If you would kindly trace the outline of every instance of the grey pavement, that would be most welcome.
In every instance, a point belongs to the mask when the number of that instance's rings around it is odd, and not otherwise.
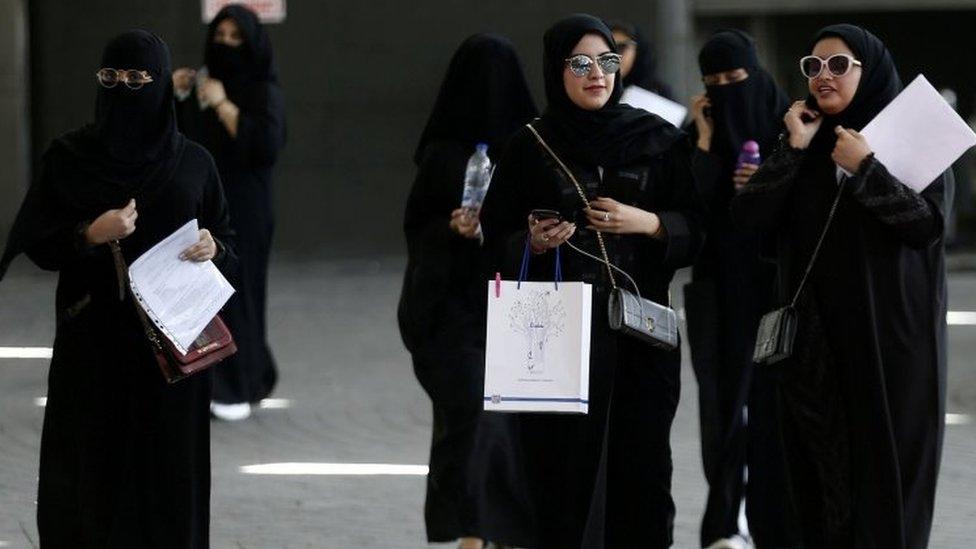
[[[425,548],[422,515],[425,479],[421,476],[258,476],[241,474],[239,467],[251,464],[293,462],[426,464],[430,431],[430,405],[412,375],[409,358],[400,342],[394,315],[404,261],[396,256],[371,260],[304,263],[276,260],[271,274],[270,325],[273,346],[281,368],[281,382],[275,397],[290,400],[290,408],[259,410],[251,420],[235,424],[213,424],[212,546],[216,548],[319,548]],[[46,359],[0,359],[0,547],[35,547],[37,537],[34,519],[39,437],[43,412],[34,400],[46,394]],[[972,548],[976,530],[976,421],[948,426],[931,548]],[[696,385],[685,357],[681,400],[672,435],[674,462],[673,492],[678,506],[675,548],[697,548],[697,527],[704,501],[705,487],[699,455]],[[50,346],[53,334],[53,275],[37,271],[21,259],[13,273],[0,286],[0,346]],[[976,326],[950,326],[949,412],[976,418]],[[950,308],[976,312],[976,273],[956,272],[950,281]]]

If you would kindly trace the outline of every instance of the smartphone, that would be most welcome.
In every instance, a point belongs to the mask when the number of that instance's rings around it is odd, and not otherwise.
[[[558,211],[547,209],[533,209],[531,212],[532,217],[538,221],[554,219],[558,221],[562,221],[562,215]]]

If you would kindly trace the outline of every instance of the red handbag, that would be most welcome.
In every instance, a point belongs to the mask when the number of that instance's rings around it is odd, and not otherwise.
[[[120,300],[124,300],[126,293],[130,296],[160,370],[167,383],[172,384],[194,374],[205,370],[237,352],[236,342],[226,325],[218,315],[214,317],[188,349],[186,354],[182,354],[170,340],[162,334],[148,316],[132,292],[128,276],[128,270],[118,242],[113,240],[110,245],[115,263],[119,282]]]

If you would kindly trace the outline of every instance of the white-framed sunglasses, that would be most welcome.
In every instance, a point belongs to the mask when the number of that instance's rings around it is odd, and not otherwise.
[[[595,59],[586,54],[580,53],[569,57],[564,60],[566,64],[574,75],[579,78],[587,76],[595,65],[599,66],[602,72],[606,74],[614,74],[620,69],[621,55],[613,52],[608,52],[598,55]]]
[[[834,77],[841,77],[849,73],[854,66],[862,66],[862,63],[849,54],[839,53],[830,56],[825,59],[812,55],[806,56],[800,59],[800,66],[802,74],[809,79],[814,79],[821,75],[825,68]]]

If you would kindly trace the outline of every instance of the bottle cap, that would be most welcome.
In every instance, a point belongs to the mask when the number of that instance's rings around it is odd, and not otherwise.
[[[485,150],[486,152],[488,148],[488,144],[481,142],[480,142],[476,144],[476,150],[484,152]]]
[[[742,150],[746,152],[752,153],[754,154],[759,152],[759,147],[758,143],[752,140],[747,140],[749,141],[744,142],[742,146]]]

